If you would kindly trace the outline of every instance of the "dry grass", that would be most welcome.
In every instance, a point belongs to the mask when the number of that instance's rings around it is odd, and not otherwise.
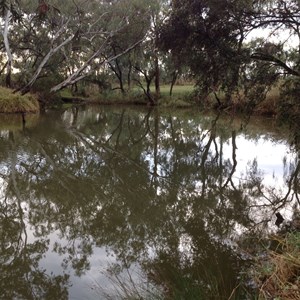
[[[4,87],[0,87],[0,113],[38,113],[39,111],[39,104],[36,96],[31,94],[27,94],[22,96],[19,92],[14,94],[12,90]]]
[[[259,292],[259,299],[294,300],[300,299],[300,233],[288,233],[284,239],[278,241],[279,243],[278,251],[269,252],[268,259],[263,264],[257,267],[256,281],[260,287]]]
[[[278,110],[280,98],[280,90],[278,86],[273,86],[270,91],[267,92],[266,97],[264,100],[254,98],[250,100],[246,97],[242,89],[237,91],[232,94],[232,104],[227,110],[227,111],[231,110],[235,112],[249,113],[253,113],[256,115],[275,116],[278,114]],[[217,101],[215,95],[212,93],[207,96],[206,100],[205,105],[209,107],[216,107]],[[218,92],[217,96],[222,103],[226,102],[225,101],[225,96],[224,92]]]
[[[257,105],[257,106],[254,111],[258,114],[261,115],[275,115],[279,112],[278,111],[280,96],[280,92],[278,87],[273,87],[267,94],[266,99]]]

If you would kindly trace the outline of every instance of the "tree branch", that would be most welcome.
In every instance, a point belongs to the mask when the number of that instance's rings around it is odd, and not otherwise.
[[[92,61],[100,55],[109,38],[108,37],[105,41],[97,51],[92,55],[90,57],[77,71],[69,76],[69,77],[59,84],[51,88],[51,92],[56,92],[70,85],[71,85],[88,76],[91,71],[89,71],[84,74],[81,72],[85,71]],[[129,52],[142,42],[144,40],[144,36],[143,38],[132,45],[120,53],[109,58],[105,59],[100,62],[99,61],[98,67],[111,62],[112,61]]]
[[[285,63],[279,59],[269,54],[258,52],[256,52],[251,55],[251,58],[256,60],[272,62],[276,64],[278,66],[284,69],[288,74],[300,77],[300,72],[291,68]]]
[[[61,35],[66,28],[67,23],[68,25],[68,20],[56,33],[52,41],[50,50],[40,63],[36,71],[29,82],[23,87],[21,89],[17,89],[15,92],[19,91],[23,94],[27,93],[35,82],[39,76],[41,72],[51,57],[60,49],[67,44],[74,38],[74,34],[70,36],[54,48],[54,43],[57,38]]]

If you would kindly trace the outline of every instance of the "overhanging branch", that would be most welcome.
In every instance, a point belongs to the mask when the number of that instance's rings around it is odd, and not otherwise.
[[[59,84],[51,88],[51,92],[56,92],[60,90],[81,80],[86,77],[90,74],[90,71],[85,73],[86,74],[82,74],[83,71],[85,71],[92,61],[96,58],[100,56],[104,45],[103,45],[92,55],[91,55],[89,59],[75,72],[69,76],[69,77]],[[114,60],[129,52],[140,44],[144,39],[144,36],[142,39],[133,44],[129,47],[123,51],[118,54],[103,60],[99,62],[98,67],[103,65],[109,63]]]
[[[286,63],[279,59],[269,54],[258,52],[256,52],[251,55],[251,57],[252,59],[262,61],[272,62],[278,66],[279,67],[283,68],[288,74],[300,77],[300,72],[288,66]]]

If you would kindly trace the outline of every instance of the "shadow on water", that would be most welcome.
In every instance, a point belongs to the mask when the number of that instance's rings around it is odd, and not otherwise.
[[[258,120],[245,124],[240,120],[232,120],[218,116],[206,116],[186,110],[179,114],[153,110],[145,110],[90,107],[71,109],[63,113],[54,112],[41,116],[36,126],[29,126],[21,131],[10,128],[0,130],[0,299],[75,299],[79,298],[92,299],[143,299],[252,299],[254,294],[241,283],[253,256],[260,248],[259,240],[276,229],[276,214],[280,213],[287,220],[299,211],[299,156],[289,145],[281,132],[269,122],[257,126]],[[86,284],[84,291],[77,282]]]

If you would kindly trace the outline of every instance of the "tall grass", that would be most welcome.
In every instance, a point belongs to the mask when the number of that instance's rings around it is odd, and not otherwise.
[[[116,300],[138,300],[142,299],[149,300],[164,300],[163,294],[161,289],[149,282],[146,276],[138,266],[126,268],[123,268],[117,264],[111,264],[108,269],[102,272],[108,281],[104,287],[101,283],[95,282],[93,289],[97,295],[97,299]]]
[[[105,286],[96,281],[92,288],[95,292],[99,299],[114,300],[180,300],[184,299],[193,300],[229,300],[254,299],[246,290],[242,282],[231,291],[229,286],[225,283],[226,279],[222,275],[222,271],[216,273],[208,268],[203,267],[193,270],[193,266],[190,270],[179,269],[175,266],[161,264],[153,261],[150,264],[146,263],[141,266],[132,266],[128,268],[124,268],[117,264],[113,264],[107,269],[102,272],[102,273],[108,281]]]
[[[266,260],[262,264],[259,260],[255,268],[255,275],[256,281],[259,287],[259,299],[262,300],[272,299],[283,300],[296,300],[300,299],[300,232],[296,232],[292,233],[288,233],[284,238],[278,238],[278,246],[276,250],[269,252]]]
[[[19,93],[15,93],[10,89],[4,87],[0,87],[0,113],[35,113],[39,112],[39,104],[36,96],[35,96],[31,94],[22,95]]]

